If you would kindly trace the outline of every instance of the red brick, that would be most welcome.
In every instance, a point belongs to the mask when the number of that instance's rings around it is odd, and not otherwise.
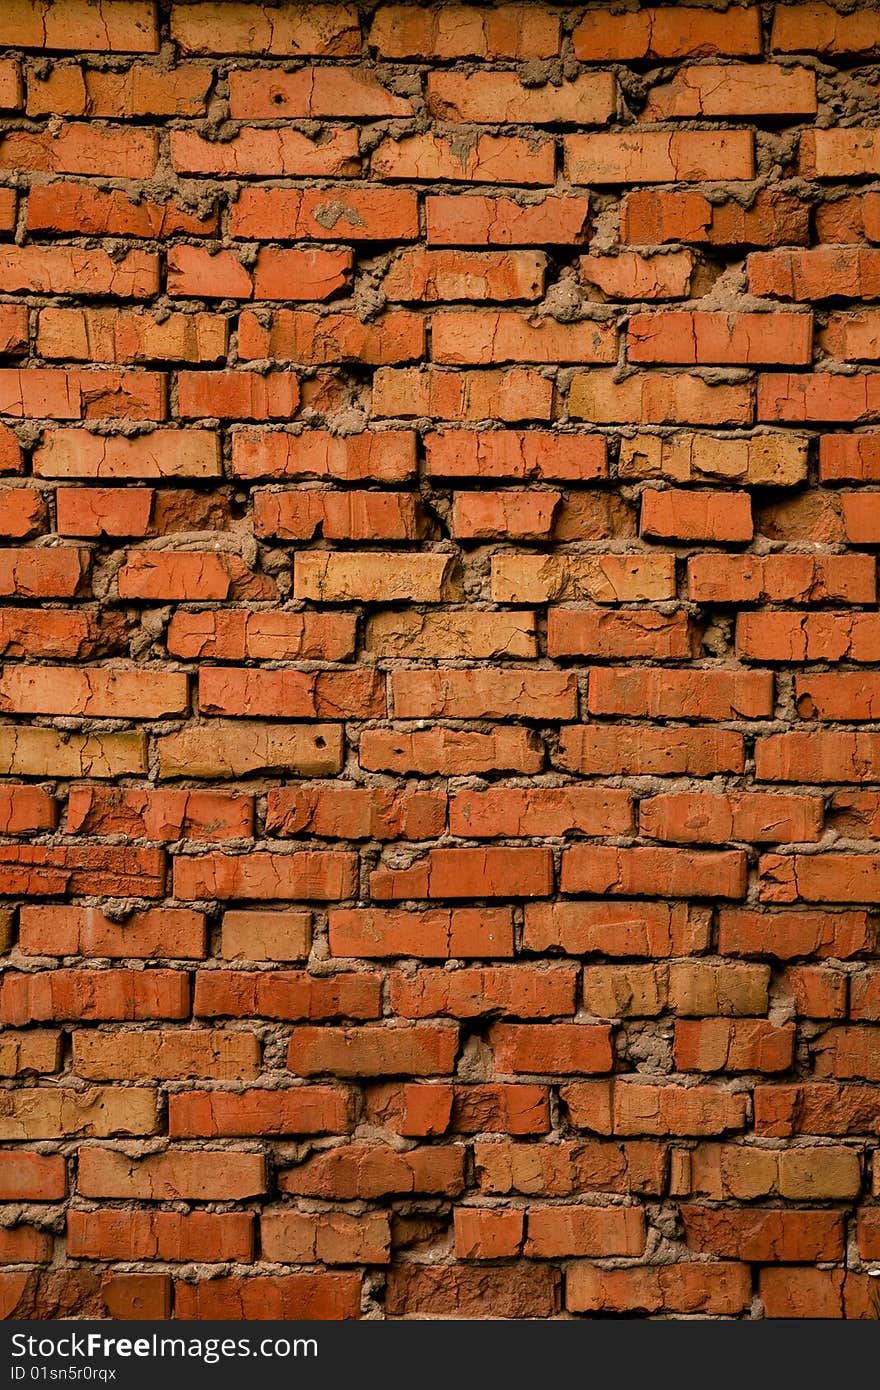
[[[252,1197],[265,1191],[265,1163],[261,1154],[214,1151],[210,1161],[205,1156],[205,1151],[168,1151],[133,1160],[123,1153],[97,1148],[81,1148],[78,1157],[77,1190],[84,1196],[156,1201],[181,1199],[226,1201]]]
[[[125,563],[118,573],[117,584],[119,598],[151,601],[177,599],[232,599],[241,598],[266,599],[275,596],[275,584],[268,576],[255,574],[240,557],[231,553],[202,550],[167,552],[131,551],[127,553]]]
[[[501,1074],[519,1074],[524,1073],[570,1075],[608,1072],[612,1069],[611,1031],[609,1025],[577,1023],[526,1024],[496,1023],[489,1030],[489,1042],[494,1054],[496,1073]]]
[[[586,320],[573,324],[561,324],[549,319],[528,318],[513,311],[472,311],[467,313],[435,313],[432,319],[432,359],[439,363],[456,365],[504,362],[568,363],[595,362],[614,362],[617,356],[617,334],[613,325]]]
[[[225,610],[177,611],[172,618],[167,635],[168,650],[172,655],[187,659],[206,657],[222,660],[241,661],[248,658],[270,660],[316,659],[330,661],[342,660],[352,655],[354,648],[354,616],[349,613],[324,613],[246,610],[228,606]]]
[[[77,1031],[73,1034],[74,1070],[80,1076],[105,1080],[172,1079],[253,1079],[259,1068],[260,1044],[253,1034],[204,1028],[187,1030],[152,1030],[148,1032],[106,1033],[91,1031]]]
[[[168,476],[195,478],[210,478],[220,474],[219,438],[208,431],[194,430],[184,432],[171,430],[154,431],[130,437],[123,435],[96,435],[84,430],[59,428],[46,433],[34,454],[34,471],[40,477],[66,479],[158,479]]]
[[[880,481],[880,435],[867,433],[859,435],[828,434],[821,437],[819,443],[819,458],[820,480],[825,483],[842,482],[869,482]]]
[[[25,488],[9,488],[0,490],[0,535],[10,538],[22,539],[46,530],[46,510],[42,495],[38,491]]]
[[[807,660],[837,661],[843,658],[858,662],[875,662],[880,648],[880,624],[871,612],[806,614],[777,612],[740,615],[737,621],[736,641],[739,654],[746,659],[792,662]]]
[[[628,357],[631,362],[658,362],[692,364],[810,363],[812,359],[812,318],[804,314],[767,313],[671,312],[634,315],[628,323]]]
[[[616,85],[612,73],[585,73],[558,86],[525,87],[515,73],[495,72],[476,72],[468,74],[444,71],[429,74],[427,91],[429,111],[438,119],[484,123],[543,124],[571,123],[602,124],[611,119],[616,111]]]
[[[74,715],[97,717],[154,719],[164,716],[185,715],[188,709],[188,683],[184,675],[159,671],[115,669],[110,667],[89,667],[73,670],[57,666],[7,667],[0,680],[0,710],[12,713]]]
[[[822,855],[764,855],[759,862],[760,894],[762,901],[781,902],[803,901],[814,902],[871,902],[876,900],[880,881],[880,856],[842,853]]]
[[[392,602],[404,599],[424,603],[439,602],[457,596],[458,584],[452,557],[441,552],[409,552],[398,555],[392,551],[350,552],[324,552],[299,553],[294,560],[294,588],[298,598],[311,598],[323,602]]]
[[[13,0],[0,25],[0,43],[26,48],[123,52],[155,52],[159,45],[154,6],[143,0],[125,0],[120,4],[99,3],[93,6],[84,0],[60,0],[47,12],[34,0]]]
[[[880,48],[880,29],[874,16],[869,12],[842,14],[830,5],[823,3],[783,6],[775,11],[771,40],[772,49],[782,52],[798,52],[807,51],[821,53],[833,52],[840,55],[875,54]]]
[[[185,175],[256,177],[341,177],[358,174],[360,168],[356,130],[349,128],[334,129],[322,143],[302,132],[287,128],[271,129],[241,126],[232,140],[223,142],[212,141],[191,130],[171,130],[170,135],[170,152],[174,170]]]
[[[35,1201],[42,1202],[63,1199],[67,1193],[66,1167],[64,1158],[58,1154],[45,1155],[21,1149],[0,1152],[0,1195],[4,1201],[23,1202]]]
[[[837,1212],[778,1208],[739,1208],[717,1209],[687,1204],[681,1208],[687,1246],[697,1253],[729,1259],[742,1259],[761,1262],[831,1261],[841,1258],[843,1253],[843,1226],[841,1217]]]
[[[643,1253],[645,1246],[644,1215],[639,1211],[628,1207],[557,1206],[530,1208],[527,1215],[527,1238],[523,1253],[534,1258],[553,1258],[572,1256],[635,1256]]]
[[[131,196],[121,189],[101,190],[86,182],[66,180],[31,187],[28,198],[27,223],[29,232],[55,232],[89,236],[117,235],[150,239],[180,233],[198,236],[209,235],[217,230],[217,211],[200,216],[174,204],[172,200],[158,202]],[[93,74],[108,77],[118,74]]]
[[[877,781],[876,771],[880,758],[880,738],[873,733],[841,732],[799,732],[761,737],[756,741],[755,752],[756,776],[761,780],[831,783],[844,782]]]
[[[377,418],[427,417],[453,421],[477,421],[491,419],[514,422],[525,419],[548,420],[552,415],[553,383],[534,369],[515,367],[457,372],[437,367],[424,368],[379,368],[374,377],[372,414]]]
[[[696,375],[654,372],[617,381],[615,372],[600,369],[573,377],[569,395],[569,407],[573,416],[601,424],[637,420],[658,424],[747,425],[752,422],[753,406],[748,383],[713,384]],[[808,378],[785,378],[786,381],[802,381]]]
[[[253,800],[247,795],[206,790],[144,790],[87,786],[71,788],[68,799],[67,831],[88,834],[109,833],[124,834],[129,837],[168,841],[180,839],[225,840],[250,835],[253,827]]]
[[[712,119],[726,116],[747,118],[752,116],[813,115],[817,109],[815,76],[809,69],[768,64],[728,64],[723,67],[711,66],[686,66],[679,69],[671,81],[652,88],[645,114],[646,119],[659,121],[680,118]],[[704,24],[708,16],[703,14],[700,18]]]
[[[370,156],[370,174],[373,179],[397,179],[424,182],[453,182],[508,183],[511,164],[515,164],[518,180],[522,185],[551,185],[554,180],[554,144],[552,140],[541,141],[514,136],[478,135],[466,149],[457,144],[453,136],[426,133],[384,138]],[[0,142],[0,162],[5,148]]]
[[[805,131],[801,138],[799,154],[799,167],[804,174],[817,178],[851,177],[875,172],[880,162],[880,150],[877,145],[876,134],[873,130],[862,128],[848,128],[833,130]]]
[[[433,658],[444,660],[462,658],[478,660],[501,656],[514,659],[534,656],[537,650],[534,612],[481,611],[446,608],[440,613],[410,613],[387,610],[368,618],[366,628],[366,650],[377,656],[402,656],[414,659]]]
[[[847,1013],[847,977],[840,971],[820,966],[789,966],[780,977],[780,991],[783,997],[792,999],[797,1017],[820,1019],[841,1018]],[[853,1016],[859,1016],[854,1005]]]
[[[741,543],[752,539],[753,529],[750,499],[745,493],[695,493],[671,489],[663,490],[649,489],[642,496],[640,534],[651,539],[675,539],[685,541],[710,541],[726,543]]]
[[[705,910],[689,908],[682,904],[615,902],[529,903],[525,910],[523,943],[527,950],[542,952],[554,947],[573,955],[601,953],[611,956],[649,956],[666,957],[705,950],[708,944],[708,916]]]
[[[42,1262],[50,1262],[54,1244],[52,1234],[35,1226],[17,1225],[12,1227],[4,1228],[0,1234],[0,1263]]]
[[[518,848],[496,847],[492,849],[434,849],[408,869],[399,871],[378,869],[371,875],[371,891],[374,898],[381,900],[404,897],[458,898],[515,897],[545,896],[553,889],[553,865],[550,851],[540,848]]]
[[[559,1143],[531,1144],[477,1140],[474,1146],[474,1159],[481,1190],[491,1196],[514,1192],[551,1197],[581,1195],[585,1190],[615,1193],[657,1193],[665,1186],[666,1146],[655,1141],[615,1142],[565,1140]]]
[[[875,568],[867,557],[855,555],[805,555],[783,554],[736,556],[711,554],[693,556],[687,561],[688,593],[697,602],[724,603],[843,601],[856,603],[873,601],[876,590]],[[750,628],[752,624],[777,624],[788,616],[783,614],[750,614],[741,616],[740,622]],[[827,621],[827,615],[808,616],[806,624]],[[775,645],[775,652],[785,651],[785,646]],[[777,660],[781,657],[768,654],[768,659]],[[799,614],[796,622],[804,621]]]
[[[462,1191],[466,1150],[463,1145],[421,1146],[399,1152],[382,1143],[355,1141],[318,1153],[296,1166],[279,1173],[279,1188],[284,1193],[335,1200],[370,1199],[387,1195],[409,1195],[416,1192],[455,1196]]]
[[[589,206],[587,197],[543,195],[533,202],[522,203],[504,195],[458,194],[428,194],[425,200],[428,243],[438,245],[506,245],[523,246],[559,243],[566,246],[586,239]]]
[[[663,614],[639,609],[599,612],[570,608],[549,608],[547,642],[549,655],[556,657],[584,656],[602,659],[639,658],[671,659],[688,657],[694,653],[694,635],[686,613]]]
[[[522,553],[494,555],[492,559],[492,593],[497,602],[540,603],[550,600],[589,599],[595,603],[640,602],[675,598],[674,560],[672,556],[647,554],[629,555],[593,553],[588,552],[530,556]]]
[[[284,961],[303,960],[308,956],[312,938],[311,914],[307,911],[235,910],[224,912],[221,932],[220,955],[225,959],[263,961]]]
[[[689,792],[661,794],[640,801],[640,830],[652,838],[683,843],[723,844],[731,840],[755,843],[780,843],[819,840],[823,823],[823,806],[820,798],[747,792],[715,795]]]
[[[271,716],[282,710],[289,719],[383,717],[386,712],[384,684],[380,676],[367,670],[349,669],[321,672],[283,671],[262,671],[245,668],[204,667],[199,674],[198,698],[201,712],[208,715]]]
[[[235,474],[245,478],[325,478],[339,481],[378,480],[391,483],[409,480],[415,468],[415,436],[408,431],[391,430],[340,437],[318,430],[296,435],[272,431],[236,430],[233,434],[232,466]]]
[[[247,1263],[254,1258],[253,1217],[245,1212],[220,1213],[106,1209],[96,1209],[91,1211],[69,1210],[66,1227],[67,1249],[71,1257],[80,1259],[143,1260],[155,1259],[173,1262],[220,1262],[230,1260]]]
[[[259,420],[266,419],[289,419],[296,413],[300,400],[299,382],[294,372],[278,371],[265,375],[244,371],[224,371],[195,373],[183,371],[178,376],[178,413],[181,418],[215,417],[225,419]]]
[[[361,972],[342,972],[318,978],[302,971],[248,972],[244,971],[202,970],[196,974],[192,1013],[197,1017],[227,1016],[248,1018],[254,1016],[289,1019],[348,1017],[353,1018],[376,1018],[380,1012],[381,979],[378,975]]]
[[[261,1248],[266,1259],[289,1263],[309,1263],[317,1260],[325,1264],[387,1264],[390,1259],[390,1230],[388,1218],[384,1213],[374,1212],[359,1216],[342,1212],[309,1214],[283,1208],[265,1210],[261,1217]]]
[[[337,782],[316,782],[298,788],[272,789],[267,796],[266,830],[278,836],[297,835],[307,829],[323,838],[360,839],[397,839],[426,840],[438,837],[446,825],[446,797],[443,792],[430,790],[406,792],[377,787],[346,786]]]
[[[860,1168],[858,1152],[842,1145],[773,1149],[708,1143],[697,1147],[673,1175],[671,1185],[673,1193],[687,1192],[720,1200],[730,1197],[748,1199],[773,1194],[789,1199],[850,1198],[859,1188]]]
[[[0,1042],[0,1076],[13,1077],[29,1073],[56,1073],[60,1069],[62,1035],[59,1031],[47,1029],[36,1029],[18,1032],[6,1029]]]
[[[615,254],[581,256],[578,262],[580,281],[596,290],[607,300],[634,300],[669,299],[688,297],[694,266],[692,254],[687,251],[674,251],[645,257],[635,252],[622,251]]]
[[[229,77],[230,113],[233,119],[274,119],[284,117],[299,119],[318,119],[329,117],[369,118],[413,115],[412,103],[395,95],[370,73],[338,65],[333,67],[314,66],[289,73],[282,70],[232,70]]]
[[[764,1308],[765,1319],[779,1318],[790,1319],[807,1317],[827,1319],[842,1317],[844,1274],[843,1269],[819,1269],[804,1267],[781,1269],[771,1267],[760,1270],[759,1292]]]
[[[724,168],[727,179],[752,179],[754,166],[751,132],[741,130],[721,132],[685,131],[645,131],[641,132],[581,134],[566,136],[564,140],[566,173],[573,184],[608,185],[629,183],[660,183],[712,179]]]
[[[216,853],[176,858],[174,864],[174,895],[186,898],[252,898],[256,899],[293,898],[321,901],[333,901],[353,895],[356,855],[340,851],[303,850],[294,854],[261,852],[232,856]]]
[[[387,1308],[392,1316],[419,1316],[429,1312],[433,1315],[472,1318],[543,1318],[555,1316],[560,1304],[559,1277],[551,1265],[515,1265],[494,1269],[403,1264],[390,1270],[387,1293]]]
[[[880,1067],[877,1060],[877,1048],[878,1030],[867,1026],[846,1026],[829,1027],[815,1043],[814,1072],[817,1077],[827,1077],[847,1079],[860,1078],[874,1082],[880,1079]]]
[[[445,429],[426,436],[427,472],[437,478],[471,477],[530,481],[537,480],[587,481],[607,476],[605,441],[598,435],[559,435],[539,430],[517,431],[501,430],[486,432]]]
[[[417,976],[410,977],[402,973],[393,973],[389,976],[391,1009],[401,1018],[426,1018],[437,1016],[465,1018],[498,1013],[525,1018],[545,1018],[574,1014],[576,974],[566,967],[558,967],[550,970],[530,969],[522,965],[452,970],[422,968]]]
[[[43,897],[67,894],[127,896],[136,892],[141,897],[161,897],[164,893],[165,868],[163,850],[133,849],[125,846],[41,845],[0,846],[2,894]],[[121,764],[115,768],[104,767],[105,776],[117,775]],[[53,775],[57,775],[57,759],[50,758],[54,765]],[[14,773],[19,770],[14,762],[9,769]],[[86,747],[87,762],[91,750]]]
[[[158,139],[156,130],[74,123],[67,123],[58,132],[25,130],[9,131],[0,138],[0,169],[84,175],[115,176],[121,168],[137,169],[147,178],[155,172],[158,156]]]
[[[566,770],[594,775],[706,776],[721,772],[741,772],[745,766],[742,735],[726,729],[714,729],[710,726],[676,729],[598,725],[572,725],[563,730],[559,746],[558,765]]]
[[[607,59],[622,60],[667,59],[721,55],[758,55],[761,51],[760,13],[757,7],[736,5],[722,12],[674,6],[647,9],[623,14],[609,15],[598,9],[588,10],[573,36],[576,56],[581,60],[592,61]]]
[[[509,909],[429,909],[416,912],[388,909],[335,909],[329,913],[329,940],[333,956],[378,958],[404,956],[431,958],[476,957],[508,957],[513,955],[512,915]]]
[[[858,1220],[858,1244],[860,1256],[865,1259],[876,1259],[880,1234],[878,1227],[878,1209],[869,1207],[860,1210]]]
[[[873,838],[876,834],[880,809],[880,798],[876,793],[853,791],[841,791],[832,794],[826,815],[828,824],[833,828],[847,833],[850,838],[856,839]]]
[[[588,690],[588,707],[591,714],[649,718],[731,719],[768,718],[773,713],[773,679],[770,673],[749,671],[744,669],[660,670],[656,668],[608,667],[590,669]]]
[[[199,116],[205,114],[206,102],[212,79],[211,68],[198,64],[181,64],[167,74],[152,64],[135,62],[123,71],[113,72],[70,64],[57,63],[45,74],[29,73],[27,109],[30,116],[86,115],[111,118],[149,116]]]
[[[573,846],[563,852],[560,885],[563,892],[643,896],[661,894],[676,897],[699,896],[702,889],[711,883],[714,897],[743,897],[746,889],[745,855],[739,851],[724,851],[695,854],[689,851],[642,846],[629,849],[619,849],[609,846]]]
[[[147,371],[79,370],[75,369],[41,368],[24,372],[13,368],[1,368],[0,373],[0,413],[22,419],[32,416],[45,419],[82,420],[123,418],[146,421],[161,420],[165,417],[165,379],[162,373]]]
[[[417,202],[415,193],[409,190],[388,188],[349,188],[344,187],[327,189],[277,189],[243,188],[232,208],[230,226],[231,237],[289,240],[348,241],[397,239],[412,240],[418,236]]]
[[[349,362],[360,362],[376,365],[419,359],[424,353],[424,322],[421,316],[403,311],[390,311],[374,323],[365,324],[355,315],[343,312],[319,314],[309,311],[278,309],[264,322],[253,313],[242,313],[239,318],[239,356],[244,359],[271,359],[306,364]]]
[[[539,299],[545,282],[546,258],[542,252],[447,252],[443,250],[424,250],[420,248],[401,251],[392,263],[381,285],[389,299],[407,302],[430,302],[434,300]]]
[[[454,1212],[455,1253],[458,1259],[484,1260],[517,1256],[521,1251],[523,1242],[525,1213],[520,1209],[503,1210],[457,1207]]]
[[[598,1081],[572,1082],[561,1088],[560,1095],[573,1125],[603,1134],[634,1135],[643,1134],[716,1135],[726,1130],[745,1129],[747,1116],[746,1095],[711,1086],[673,1086],[662,1084],[641,1084],[636,1081]]]
[[[43,309],[39,317],[37,347],[43,357],[53,359],[95,360],[108,363],[152,361],[156,359],[191,362],[214,362],[224,357],[227,349],[227,325],[224,318],[207,314],[183,315],[171,314],[161,319],[123,310],[89,309]]]
[[[54,905],[50,906],[23,906],[20,911],[19,948],[25,955],[84,956],[106,958],[166,958],[199,959],[205,955],[205,924],[202,914],[178,908],[151,908],[134,913],[123,922],[116,922],[96,908]],[[90,788],[82,790],[98,792],[104,789]]]
[[[570,785],[562,787],[525,789],[503,785],[483,791],[459,791],[450,802],[449,815],[450,831],[454,834],[476,838],[511,837],[541,835],[561,836],[573,831],[594,836],[625,834],[633,827],[630,794],[621,790]]]
[[[351,1129],[351,1107],[347,1093],[340,1089],[321,1085],[267,1090],[211,1091],[175,1092],[169,1096],[168,1132],[174,1138],[208,1138],[232,1136],[344,1133]]]
[[[577,710],[577,690],[573,679],[564,673],[546,672],[434,670],[430,672],[410,669],[392,672],[390,689],[396,719],[427,718],[478,718],[483,719],[534,718],[546,721],[573,718]]]
[[[826,913],[813,910],[808,911],[768,913],[745,909],[723,908],[719,915],[719,948],[725,955],[770,955],[784,959],[794,957],[816,955],[841,959],[869,952],[873,949],[876,931],[868,914],[859,912]]]
[[[747,246],[806,245],[809,241],[809,204],[793,195],[767,190],[760,190],[747,208],[733,197],[716,203],[694,189],[684,192],[652,191],[634,191],[626,195],[621,214],[621,237],[625,242],[650,245],[672,241],[699,244]]]
[[[675,1026],[674,1059],[678,1070],[712,1073],[721,1071],[772,1072],[786,1072],[792,1064],[794,1043],[794,1025],[776,1025],[762,1019],[718,1019],[680,1020]]]
[[[254,530],[257,535],[308,541],[318,535],[330,539],[386,541],[422,538],[430,529],[416,497],[407,492],[329,491],[310,489],[296,492],[273,492],[261,490],[254,493]]]
[[[310,1028],[306,1026],[293,1029],[288,1049],[288,1066],[295,1074],[308,1076],[330,1072],[338,1076],[356,1076],[364,1072],[374,1075],[405,1073],[415,1075],[441,1075],[450,1073],[453,1065],[458,1033],[456,1026],[428,1025],[413,1027]]]
[[[806,719],[856,721],[875,718],[880,690],[871,673],[844,673],[828,674],[820,673],[813,676],[796,677],[794,687],[795,704],[800,717]]]
[[[249,1277],[229,1276],[194,1284],[175,1280],[174,1303],[176,1318],[195,1321],[239,1319],[248,1320],[350,1320],[360,1317],[360,1275],[353,1272],[337,1273],[301,1273]],[[201,5],[192,8],[205,9],[214,7]]]
[[[6,972],[0,992],[0,1013],[5,1021],[12,1024],[57,1019],[136,1020],[160,1018],[184,1018],[189,1016],[189,981],[185,972],[161,970],[117,970],[99,971],[55,969],[33,973]]]
[[[441,6],[423,12],[401,5],[385,5],[378,9],[370,29],[369,40],[384,58],[459,58],[464,57],[524,59],[553,57],[558,52],[560,34],[557,15],[517,5],[500,5],[489,14],[474,6],[464,5]]]
[[[572,1312],[616,1312],[650,1314],[660,1311],[690,1314],[730,1315],[742,1312],[752,1302],[751,1273],[748,1264],[718,1261],[713,1263],[698,1262],[608,1270],[584,1263],[573,1267],[567,1279],[566,1306]]]
[[[5,785],[0,790],[0,824],[5,835],[31,835],[37,832],[56,829],[57,807],[55,799],[39,788],[25,786]]]
[[[821,300],[841,295],[859,298],[874,298],[880,296],[880,252],[872,248],[835,246],[801,250],[783,250],[752,253],[747,259],[748,285],[750,294],[798,300]]]

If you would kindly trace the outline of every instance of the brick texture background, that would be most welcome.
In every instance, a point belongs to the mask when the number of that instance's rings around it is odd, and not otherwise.
[[[249,1317],[711,1315],[868,1317],[870,1261],[880,1258],[880,993],[875,914],[880,890],[880,618],[875,607],[880,478],[880,5],[635,7],[161,3],[133,0],[5,0],[0,11],[0,592],[0,928],[4,966],[0,998],[0,1298],[7,1316]]]

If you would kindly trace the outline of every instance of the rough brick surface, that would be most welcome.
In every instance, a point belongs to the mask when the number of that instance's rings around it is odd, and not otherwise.
[[[0,1281],[9,1317],[860,1317],[869,1314],[867,1271],[880,1256],[880,630],[875,591],[880,529],[880,3],[700,3],[290,3],[286,0],[5,0],[0,17]]]

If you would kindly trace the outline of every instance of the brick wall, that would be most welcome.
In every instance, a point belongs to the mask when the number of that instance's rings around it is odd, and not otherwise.
[[[880,892],[880,618],[874,605],[880,525],[880,243],[879,4],[659,8],[193,3],[4,0],[0,21],[0,470],[0,887],[3,897],[0,1296],[9,1316],[310,1316],[694,1314],[741,1317],[868,1315],[868,1267],[880,1254],[880,988],[873,916]]]

